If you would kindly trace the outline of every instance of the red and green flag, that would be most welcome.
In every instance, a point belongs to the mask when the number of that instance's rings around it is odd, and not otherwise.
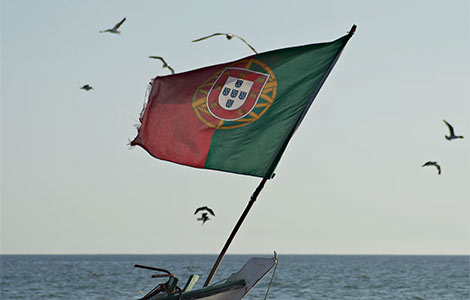
[[[349,33],[335,41],[288,48],[261,53],[232,62],[220,64],[178,74],[158,77],[153,80],[148,100],[140,118],[141,125],[135,138],[130,145],[139,145],[154,157],[180,164],[194,167],[217,170],[266,178],[271,178],[276,167],[290,139],[302,120],[354,31],[354,26]]]

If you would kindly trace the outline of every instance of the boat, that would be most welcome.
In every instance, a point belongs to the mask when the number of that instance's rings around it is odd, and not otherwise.
[[[276,252],[274,252],[274,256],[270,258],[258,257],[251,258],[238,272],[234,273],[226,279],[208,286],[198,289],[192,289],[199,278],[198,274],[191,275],[183,287],[178,286],[179,279],[174,274],[167,270],[153,267],[138,265],[134,267],[160,272],[165,274],[155,274],[151,276],[154,278],[169,277],[167,281],[159,284],[152,289],[144,296],[139,300],[191,300],[195,299],[206,300],[237,300],[241,299],[268,273],[277,266],[278,260]]]

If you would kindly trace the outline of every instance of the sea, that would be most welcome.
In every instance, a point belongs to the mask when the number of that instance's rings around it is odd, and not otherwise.
[[[264,299],[279,300],[302,299],[308,300],[351,299],[387,299],[428,300],[432,299],[470,300],[470,256],[342,255],[280,255],[277,268],[269,273],[250,292],[244,299],[251,300],[260,300]],[[101,300],[138,299],[158,284],[164,282],[166,278],[151,278],[157,272],[136,268],[135,264],[150,266],[169,270],[179,278],[179,285],[184,286],[189,276],[196,273],[201,277],[194,288],[201,288],[218,255],[0,255],[0,300],[15,299],[60,299]],[[211,283],[223,280],[238,270],[252,257],[269,257],[269,255],[227,255],[222,262]]]

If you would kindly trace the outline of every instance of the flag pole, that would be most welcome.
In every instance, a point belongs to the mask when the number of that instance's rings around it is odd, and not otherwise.
[[[247,215],[257,198],[259,194],[263,188],[268,178],[263,178],[263,179],[258,186],[252,195],[248,204],[242,214],[231,233],[229,237],[219,255],[209,275],[204,284],[204,287],[208,286],[210,282],[218,268],[225,254],[233,239]]]

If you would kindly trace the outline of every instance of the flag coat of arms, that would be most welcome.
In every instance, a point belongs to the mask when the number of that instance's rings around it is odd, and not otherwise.
[[[148,100],[140,118],[141,123],[136,138],[131,142],[132,146],[139,145],[154,157],[184,165],[267,178],[271,178],[276,167],[290,139],[302,120],[354,31],[354,26],[349,34],[330,42],[281,49],[250,56],[239,60],[172,75],[157,77],[153,80]]]

